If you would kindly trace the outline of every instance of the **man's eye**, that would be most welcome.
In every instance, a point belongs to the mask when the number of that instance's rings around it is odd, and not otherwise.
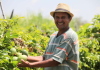
[[[59,17],[56,17],[56,19],[59,19]]]
[[[62,17],[62,19],[65,19],[65,17]]]

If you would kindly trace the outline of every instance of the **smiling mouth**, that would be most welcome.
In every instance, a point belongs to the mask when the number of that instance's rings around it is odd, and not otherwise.
[[[65,23],[58,23],[58,25],[63,25]]]

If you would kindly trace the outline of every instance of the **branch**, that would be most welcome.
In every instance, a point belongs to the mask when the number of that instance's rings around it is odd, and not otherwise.
[[[11,13],[10,20],[13,16],[14,8]]]
[[[2,7],[1,0],[0,0],[0,4],[2,13],[4,19],[6,19],[5,15],[4,14],[3,8]]]

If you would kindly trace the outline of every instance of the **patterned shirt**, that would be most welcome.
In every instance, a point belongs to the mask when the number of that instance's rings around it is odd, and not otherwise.
[[[46,70],[78,70],[79,62],[79,44],[78,37],[75,31],[73,31],[70,27],[66,32],[61,35],[57,37],[57,34],[58,32],[53,33],[50,37],[50,39],[47,47],[43,56],[44,58],[45,56],[45,60],[52,58],[54,60],[60,63],[58,66],[51,67],[47,67],[43,69]]]

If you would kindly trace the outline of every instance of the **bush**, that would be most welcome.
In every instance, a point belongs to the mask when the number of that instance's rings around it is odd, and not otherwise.
[[[79,40],[80,44],[79,42],[80,48],[79,49],[80,55],[80,59],[79,70],[100,70],[100,65],[99,67],[100,63],[100,15],[94,15],[96,16],[92,19],[92,23],[88,23],[82,26],[81,27],[80,31],[78,31]]]
[[[32,15],[32,16],[27,18],[15,16],[11,19],[0,19],[0,30],[1,28],[0,35],[0,70],[34,70],[32,69],[39,70],[43,70],[43,68],[22,68],[17,68],[17,62],[15,61],[11,61],[13,60],[13,56],[10,55],[10,50],[12,47],[16,48],[17,52],[21,52],[22,49],[24,49],[28,51],[29,55],[34,56],[44,55],[43,54],[44,52],[47,44],[49,40],[50,35],[58,29],[55,26],[55,25],[52,20],[42,18],[41,14],[37,15],[39,16]],[[80,53],[79,70],[100,70],[100,38],[100,15],[97,15],[93,18],[92,23],[88,23],[80,27],[82,28],[77,32],[79,37],[79,51]]]

